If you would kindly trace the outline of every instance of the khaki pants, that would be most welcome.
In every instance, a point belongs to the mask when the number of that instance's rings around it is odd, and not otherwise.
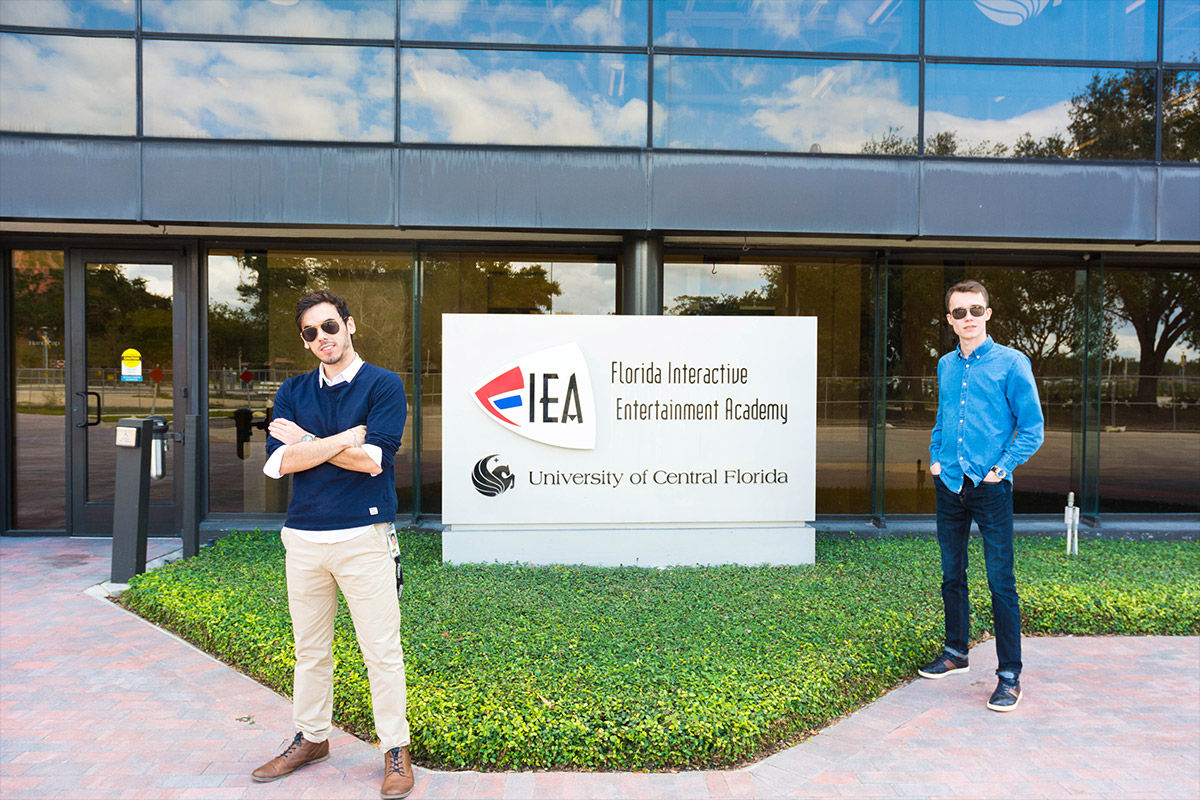
[[[385,525],[375,525],[373,530],[347,541],[333,544],[315,544],[285,531],[281,537],[286,550],[286,572],[289,604],[295,640],[294,702],[293,709],[295,727],[309,740],[317,743],[328,738],[332,725],[333,685],[332,644],[339,586],[348,604],[357,637],[368,672],[375,725],[382,750],[410,744],[409,727],[406,718],[406,684],[399,627],[401,619],[395,581],[395,568],[384,533]]]

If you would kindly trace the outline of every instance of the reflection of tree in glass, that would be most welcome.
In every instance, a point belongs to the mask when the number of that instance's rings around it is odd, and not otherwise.
[[[19,326],[15,333],[18,367],[42,367],[50,361],[63,358],[63,257],[60,251],[13,251],[13,277],[14,309]],[[47,345],[42,338],[42,333],[53,344]]]
[[[242,316],[241,330],[237,330],[237,319],[217,314],[224,330],[222,345],[225,359],[237,357],[230,351],[237,346],[244,361],[252,367],[269,366],[287,371],[306,371],[312,368],[312,357],[306,351],[296,328],[294,313],[296,300],[310,292],[327,289],[345,297],[356,323],[355,346],[367,361],[401,373],[409,371],[411,363],[411,268],[406,257],[374,254],[305,254],[273,253],[268,256],[247,254],[239,259],[244,278],[237,288],[243,302],[240,308],[229,310]]]
[[[1155,70],[1132,70],[1094,75],[1085,89],[1071,98],[1068,113],[1070,120],[1066,137],[1059,132],[1036,139],[1028,130],[1011,145],[987,140],[972,142],[963,139],[954,131],[941,131],[926,138],[925,154],[937,156],[1012,157],[1019,158],[1088,158],[1150,160],[1155,159]],[[1163,155],[1166,160],[1191,161],[1200,159],[1200,71],[1164,71],[1163,98]],[[862,153],[888,155],[915,155],[918,151],[917,136],[904,137],[900,127],[890,127],[886,133],[877,138],[873,136],[862,146]]]
[[[1181,340],[1200,349],[1200,307],[1196,304],[1200,293],[1200,272],[1149,272],[1112,270],[1107,273],[1105,281],[1115,303],[1112,313],[1133,326],[1139,341],[1139,379],[1137,397],[1138,403],[1155,403],[1157,394],[1157,382],[1170,349]]]
[[[146,289],[146,278],[128,278],[120,264],[88,264],[86,285],[87,359],[90,366],[111,369],[119,369],[121,353],[132,346],[141,352],[143,368],[171,366],[173,341],[172,298],[155,295]]]
[[[423,258],[422,337],[422,357],[425,370],[441,371],[441,313],[456,313],[547,314],[553,309],[553,298],[562,294],[559,282],[549,280],[547,270],[540,264],[517,265],[491,256],[476,256],[453,254],[431,254]]]

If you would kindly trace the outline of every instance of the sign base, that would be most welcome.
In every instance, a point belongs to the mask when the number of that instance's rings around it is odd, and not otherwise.
[[[815,563],[815,529],[800,522],[777,526],[732,525],[709,527],[601,527],[561,526],[552,528],[538,526],[448,525],[441,537],[444,563],[523,563],[535,565],[571,564],[607,567],[630,566],[645,567],[698,566],[731,564],[749,566],[791,566]]]

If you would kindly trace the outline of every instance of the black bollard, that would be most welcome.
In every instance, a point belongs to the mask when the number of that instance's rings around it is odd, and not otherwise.
[[[149,492],[151,453],[155,420],[148,418],[124,418],[119,420],[116,435],[117,456],[114,512],[113,521],[111,582],[126,583],[135,575],[145,571],[149,516]]]

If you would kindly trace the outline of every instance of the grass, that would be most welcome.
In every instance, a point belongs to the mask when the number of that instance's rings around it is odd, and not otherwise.
[[[790,568],[740,567],[653,569],[441,564],[439,534],[405,532],[404,639],[414,757],[428,767],[490,769],[541,768],[651,770],[729,766],[776,750],[881,695],[939,650],[942,633],[937,542],[922,539],[836,540],[818,536],[816,565]],[[1017,574],[1026,634],[1199,634],[1200,621],[1200,544],[1089,540],[1078,557],[1065,557],[1059,540],[1017,539]],[[167,627],[281,693],[290,694],[293,659],[281,546],[276,533],[233,534],[193,558],[135,578],[121,601],[140,615]],[[369,740],[373,738],[368,682],[344,605],[335,634],[335,723]],[[990,607],[977,539],[972,545],[973,638],[983,637],[991,625]]]

